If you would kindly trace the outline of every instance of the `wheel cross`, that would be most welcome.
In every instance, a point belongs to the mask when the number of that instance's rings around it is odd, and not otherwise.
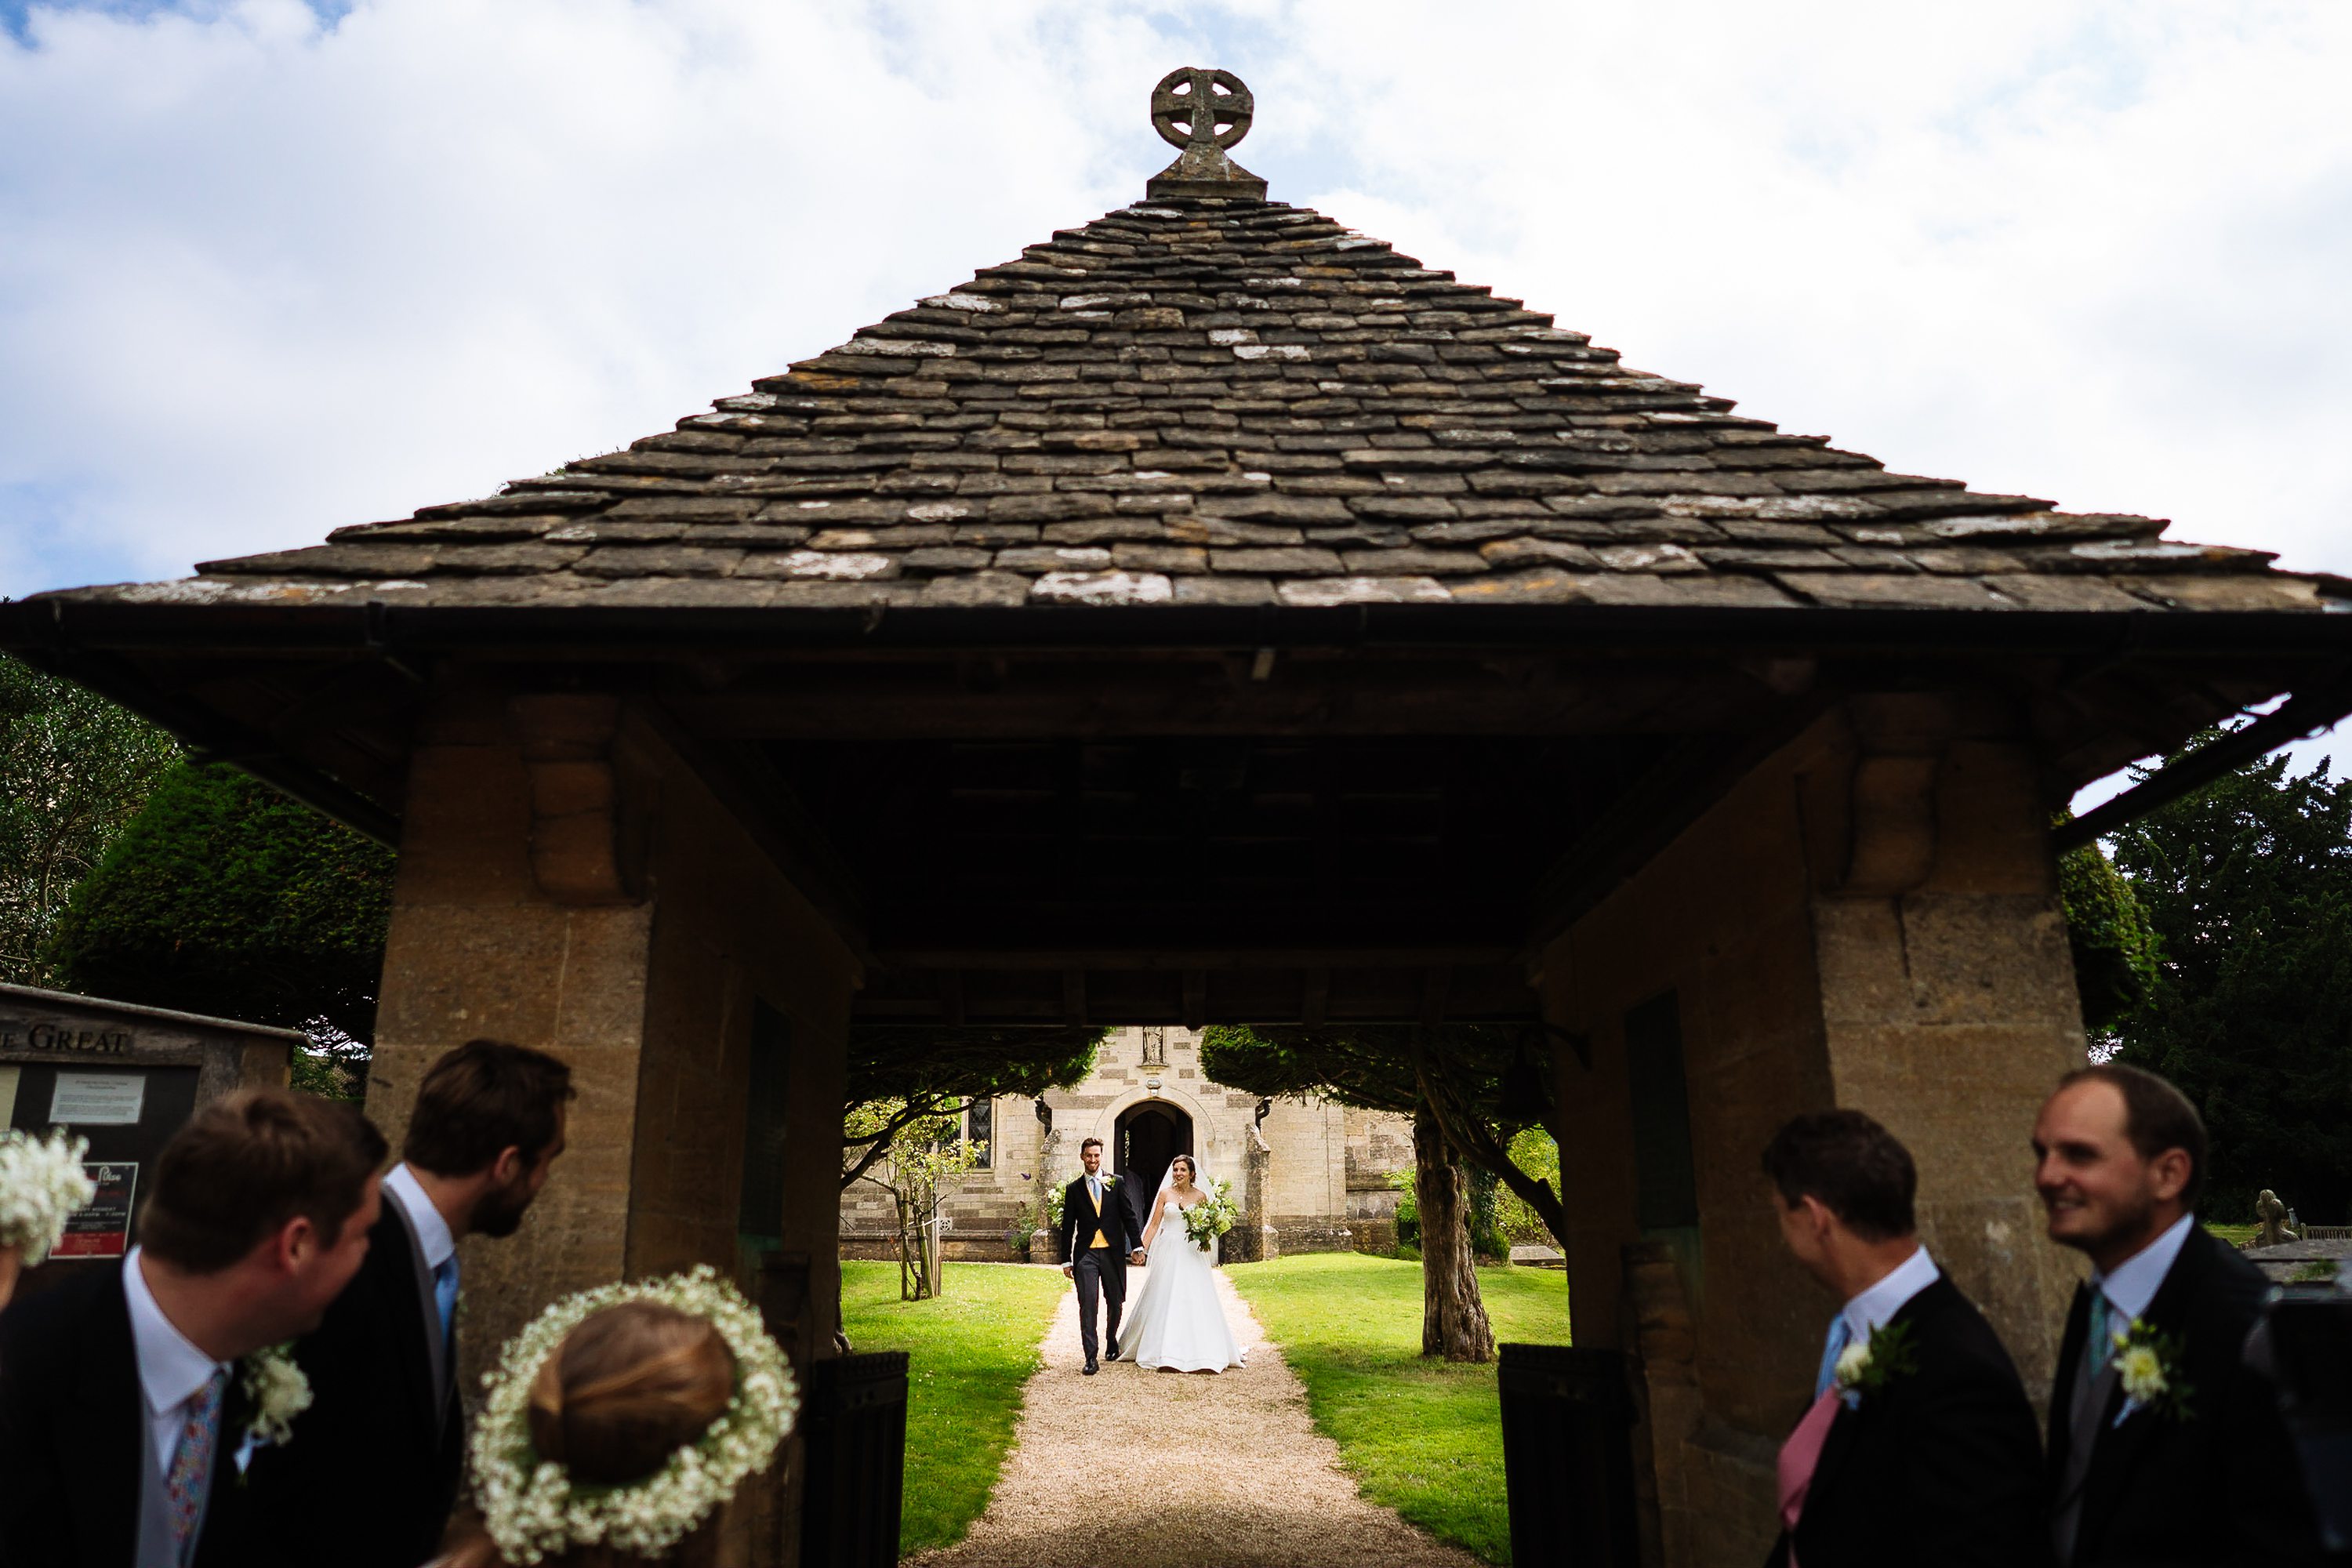
[[[1167,74],[1154,89],[1151,101],[1152,124],[1164,140],[1180,149],[1209,142],[1221,149],[1233,147],[1248,132],[1254,110],[1252,93],[1238,77],[1225,70],[1182,68]]]

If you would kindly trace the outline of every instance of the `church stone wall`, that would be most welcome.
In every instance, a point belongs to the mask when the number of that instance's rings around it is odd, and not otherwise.
[[[1090,1077],[1070,1089],[1050,1091],[1043,1098],[1053,1117],[1049,1133],[1030,1100],[1000,1098],[989,1107],[989,1166],[971,1173],[947,1204],[943,1254],[950,1259],[1003,1260],[1013,1258],[1037,1216],[1042,1195],[1077,1175],[1082,1141],[1099,1136],[1109,1150],[1105,1167],[1115,1164],[1118,1118],[1136,1104],[1157,1100],[1191,1119],[1193,1148],[1213,1177],[1229,1180],[1236,1206],[1251,1207],[1249,1152],[1258,1098],[1207,1080],[1199,1069],[1200,1036],[1186,1029],[1128,1027],[1106,1037]],[[1367,1245],[1394,1247],[1394,1197],[1386,1173],[1412,1165],[1410,1121],[1318,1100],[1274,1102],[1258,1131],[1269,1149],[1263,1208],[1278,1252],[1346,1250]],[[845,1258],[896,1258],[896,1221],[891,1197],[879,1186],[859,1181],[842,1195],[840,1247]],[[1255,1255],[1254,1238],[1227,1247],[1234,1258]]]

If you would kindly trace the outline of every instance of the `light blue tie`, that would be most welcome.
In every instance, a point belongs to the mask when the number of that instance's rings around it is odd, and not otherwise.
[[[1089,1189],[1091,1201],[1098,1209],[1101,1203],[1102,1190],[1099,1177],[1089,1175]]]
[[[2112,1308],[2103,1290],[2094,1288],[2089,1307],[2087,1355],[2090,1378],[2095,1379],[2101,1374],[2114,1350],[2111,1319]]]
[[[434,1269],[435,1297],[443,1330],[443,1347],[448,1347],[454,1330],[454,1316],[459,1290],[457,1257],[454,1252]]]
[[[1817,1373],[1815,1391],[1816,1400],[1830,1390],[1835,1380],[1835,1368],[1839,1358],[1851,1341],[1851,1329],[1842,1312],[1832,1319]]]

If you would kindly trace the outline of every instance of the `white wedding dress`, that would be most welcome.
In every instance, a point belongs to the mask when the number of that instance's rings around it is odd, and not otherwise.
[[[1205,1253],[1187,1236],[1174,1191],[1169,1187],[1167,1202],[1150,1247],[1145,1281],[1129,1308],[1121,1338],[1129,1359],[1142,1369],[1214,1373],[1243,1364],[1244,1353],[1227,1325],[1213,1271],[1216,1242]]]

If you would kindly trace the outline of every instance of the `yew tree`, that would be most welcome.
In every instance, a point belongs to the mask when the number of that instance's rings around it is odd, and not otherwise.
[[[1415,1193],[1422,1231],[1424,1287],[1423,1353],[1463,1362],[1490,1360],[1495,1340],[1476,1285],[1469,1221],[1471,1164],[1492,1173],[1565,1244],[1566,1215],[1556,1188],[1515,1163],[1508,1149],[1517,1133],[1539,1122],[1549,1103],[1546,1055],[1529,1029],[1501,1026],[1212,1026],[1202,1037],[1202,1070],[1212,1080],[1261,1095],[1317,1094],[1343,1103],[1413,1117],[1416,1157]]]

